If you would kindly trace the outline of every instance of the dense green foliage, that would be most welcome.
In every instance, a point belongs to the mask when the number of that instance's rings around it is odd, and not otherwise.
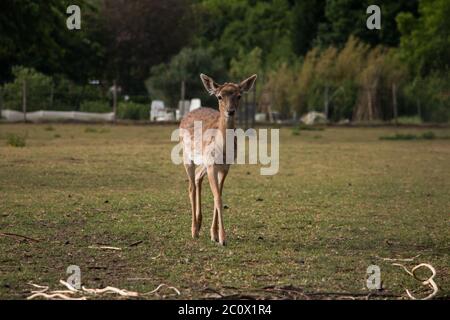
[[[186,94],[184,99],[191,99],[199,96],[205,100],[209,98],[199,78],[199,74],[203,72],[207,72],[214,76],[219,81],[226,81],[225,77],[226,71],[223,62],[220,57],[215,57],[211,50],[199,48],[195,49],[185,48],[177,55],[172,58],[169,63],[157,65],[151,69],[151,75],[147,82],[151,96],[164,99],[171,106],[175,106],[181,97],[181,82],[184,81]]]
[[[149,99],[163,99],[169,107],[176,107],[184,89],[184,99],[200,97],[206,106],[215,102],[205,93],[197,76],[202,72],[211,75],[219,82],[240,80],[254,73],[258,73],[257,92],[260,112],[278,111],[283,118],[301,115],[310,110],[325,111],[331,120],[388,120],[396,116],[418,116],[427,121],[447,121],[450,117],[449,79],[450,51],[450,2],[445,0],[390,0],[380,1],[382,30],[366,29],[367,9],[372,1],[340,0],[268,0],[264,1],[248,0],[126,0],[82,0],[69,3],[80,5],[82,13],[82,30],[70,31],[65,28],[67,0],[32,1],[28,0],[7,0],[0,3],[0,83],[7,83],[3,85],[4,107],[20,108],[23,78],[29,77],[30,109],[50,109],[105,110],[109,107],[107,91],[114,79],[121,86],[120,98],[126,95],[135,103],[149,104]],[[100,86],[88,85],[88,80],[100,80]],[[27,76],[16,70],[28,70]]]
[[[131,102],[122,102],[124,103],[120,103],[119,102],[117,115],[119,119],[136,120],[148,120],[150,117],[150,106]]]

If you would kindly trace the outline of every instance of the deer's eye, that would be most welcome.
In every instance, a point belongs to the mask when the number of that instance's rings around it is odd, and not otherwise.
[[[220,100],[222,100],[222,96],[220,95],[219,95],[216,97]]]

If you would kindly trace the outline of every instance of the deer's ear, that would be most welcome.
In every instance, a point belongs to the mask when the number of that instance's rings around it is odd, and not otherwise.
[[[208,76],[204,74],[200,74],[200,77],[205,88],[210,95],[214,95],[219,86],[217,83],[215,83],[213,79]]]
[[[246,92],[250,90],[253,86],[257,77],[257,75],[255,74],[250,77],[242,81],[239,85],[239,87],[242,92]]]

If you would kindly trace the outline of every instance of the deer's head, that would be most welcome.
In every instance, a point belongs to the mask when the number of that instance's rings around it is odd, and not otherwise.
[[[201,74],[200,77],[206,89],[210,95],[215,95],[218,100],[219,104],[219,111],[227,118],[234,117],[240,101],[241,95],[250,90],[253,86],[257,76],[256,74],[244,80],[238,84],[232,83],[225,83],[221,85],[217,84],[213,79],[209,77],[204,74]]]

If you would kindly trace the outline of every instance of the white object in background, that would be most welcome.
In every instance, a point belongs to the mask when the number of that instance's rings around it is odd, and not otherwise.
[[[153,121],[157,121],[158,118],[162,116],[164,116],[165,111],[163,110],[165,109],[164,102],[160,100],[153,100],[151,104],[150,113],[150,120]]]
[[[327,121],[326,117],[324,113],[317,112],[315,111],[311,111],[301,117],[301,122],[305,123],[303,124],[311,125],[317,123],[326,123]]]
[[[174,113],[171,111],[165,110],[157,117],[157,121],[173,121],[175,120]]]
[[[35,122],[46,121],[65,121],[69,120],[80,121],[114,121],[114,113],[93,113],[87,112],[65,111],[57,111],[39,110],[41,111],[29,112],[26,113],[26,117],[27,121]],[[6,121],[11,122],[18,122],[24,120],[23,113],[19,111],[17,111],[6,109],[8,110],[2,110],[1,115]]]
[[[0,117],[9,122],[13,122],[22,121],[24,120],[23,113],[18,111],[6,109],[5,110],[1,110],[1,117]]]
[[[190,107],[189,111],[192,111],[201,107],[201,100],[197,98],[193,99],[191,99]]]
[[[266,118],[266,113],[256,113],[255,116],[255,121],[258,122],[265,122],[267,117]]]

